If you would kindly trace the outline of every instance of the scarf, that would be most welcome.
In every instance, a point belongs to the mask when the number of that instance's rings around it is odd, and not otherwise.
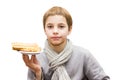
[[[59,54],[54,51],[49,45],[48,41],[46,39],[45,45],[45,49],[44,50],[47,57],[49,61],[50,70],[51,69],[54,71],[52,76],[51,80],[71,80],[64,66],[64,65],[70,58],[72,54],[71,55],[72,51],[72,44],[70,40],[68,39],[65,47],[62,52],[59,53]]]

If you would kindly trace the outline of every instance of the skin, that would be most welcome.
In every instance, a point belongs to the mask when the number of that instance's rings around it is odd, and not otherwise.
[[[67,41],[67,37],[71,32],[72,28],[70,26],[70,29],[68,29],[68,25],[66,21],[65,17],[58,15],[53,15],[55,16],[50,16],[47,18],[45,26],[44,31],[47,37],[50,47],[52,47],[54,50],[55,51],[58,53],[59,53],[63,50],[65,46]],[[35,80],[40,80],[41,76],[41,67],[37,60],[35,55],[32,55],[31,60],[28,55],[23,54],[23,61],[25,62],[26,66],[30,68],[36,75],[36,77],[37,79]]]
[[[71,28],[69,32],[68,26],[66,20],[63,16],[57,15],[53,15],[55,16],[49,16],[47,20],[46,19],[45,29],[46,30],[44,30],[48,40],[49,44],[55,51],[59,53],[60,52],[61,52],[66,44],[67,38],[67,37],[70,33],[71,32]]]

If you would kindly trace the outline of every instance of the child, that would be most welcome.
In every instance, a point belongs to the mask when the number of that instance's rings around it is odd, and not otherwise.
[[[43,21],[44,31],[47,37],[46,41],[45,42],[45,47],[43,51],[43,53],[41,53],[38,55],[32,55],[31,59],[29,59],[28,55],[23,54],[23,59],[26,65],[27,66],[29,67],[28,74],[28,80],[108,80],[109,78],[105,73],[103,69],[89,51],[85,49],[75,45],[73,45],[71,41],[66,37],[71,33],[72,29],[72,18],[68,11],[67,10],[63,8],[58,6],[54,6],[45,13],[43,17]]]

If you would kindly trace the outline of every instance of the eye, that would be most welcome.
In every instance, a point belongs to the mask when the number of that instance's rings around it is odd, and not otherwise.
[[[53,28],[53,26],[49,25],[48,24],[47,28]]]
[[[66,26],[61,26],[63,25],[59,26],[59,28],[64,28]]]

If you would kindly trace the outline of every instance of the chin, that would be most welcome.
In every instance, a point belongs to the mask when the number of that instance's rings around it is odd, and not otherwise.
[[[58,46],[62,44],[64,42],[60,41],[51,41],[51,44],[54,46]]]
[[[62,44],[59,42],[52,42],[51,44],[54,46],[58,46]]]
[[[49,40],[50,43],[54,46],[59,46],[65,42],[62,40]]]

